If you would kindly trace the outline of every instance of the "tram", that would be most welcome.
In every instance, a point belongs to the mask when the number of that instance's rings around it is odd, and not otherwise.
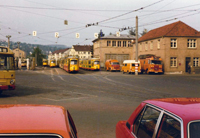
[[[50,68],[54,67],[58,66],[56,64],[56,60],[54,59],[50,59],[49,67],[52,67]]]
[[[66,58],[65,57],[64,62],[63,69],[67,71],[68,72],[78,72],[79,70],[79,60],[78,56],[70,56]]]
[[[48,65],[48,60],[47,59],[43,59],[43,65],[44,67]]]
[[[15,88],[15,67],[14,58],[14,54],[11,50],[6,47],[4,47],[0,46],[0,93],[1,93],[6,90],[14,90]]]
[[[84,59],[80,61],[80,65],[82,69],[91,70],[100,70],[100,59],[98,58],[92,58],[90,59]]]

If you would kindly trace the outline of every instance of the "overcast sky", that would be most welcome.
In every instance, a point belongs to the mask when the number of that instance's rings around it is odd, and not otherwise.
[[[98,33],[102,29],[105,35],[109,35],[109,33],[114,33],[118,32],[120,28],[127,27],[135,27],[135,17],[138,16],[139,20],[139,32],[141,33],[144,29],[151,30],[180,20],[184,22],[199,31],[200,29],[200,0],[0,0],[0,40],[7,40],[5,35],[11,35],[11,41],[17,42],[17,41],[35,44],[62,44],[70,47],[77,44],[92,44],[92,40],[94,40],[94,33]],[[87,24],[99,22],[96,26],[85,27]],[[37,36],[33,38],[32,33],[33,31],[37,31]],[[55,37],[55,32],[58,32],[60,37],[58,38]],[[80,38],[76,38],[75,33],[80,33]],[[64,25],[64,20],[68,20],[68,25]],[[122,31],[121,34],[127,34],[129,31]],[[174,18],[178,18],[175,21]],[[117,18],[112,18],[117,16]]]

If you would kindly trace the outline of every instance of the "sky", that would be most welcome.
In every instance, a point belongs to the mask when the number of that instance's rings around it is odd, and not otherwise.
[[[18,41],[22,43],[24,42],[32,44],[55,45],[63,45],[70,47],[77,44],[84,45],[92,45],[92,40],[95,40],[94,33],[99,33],[101,29],[105,35],[114,34],[119,31],[119,29],[131,27],[135,29],[136,16],[138,16],[139,33],[141,33],[144,29],[151,30],[174,22],[181,21],[199,31],[200,29],[200,0],[0,0],[0,40],[7,40],[6,36],[11,35],[10,40],[14,42]],[[128,34],[128,30],[120,31],[121,34]],[[59,34],[59,38],[54,37],[57,31]],[[64,20],[68,20],[68,25],[64,25]],[[80,38],[76,38],[76,33],[80,33]],[[93,26],[86,27],[87,24],[94,24]],[[32,35],[33,31],[37,32],[36,36]]]

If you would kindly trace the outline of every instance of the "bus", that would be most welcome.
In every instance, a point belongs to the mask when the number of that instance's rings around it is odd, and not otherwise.
[[[79,57],[77,56],[70,56],[64,59],[64,64],[63,69],[67,71],[68,72],[78,72],[79,70]]]
[[[6,90],[14,90],[15,88],[15,67],[14,58],[14,54],[11,50],[6,47],[4,47],[0,46],[0,93],[1,93]]]

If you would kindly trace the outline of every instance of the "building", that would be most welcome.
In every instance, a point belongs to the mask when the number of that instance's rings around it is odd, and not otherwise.
[[[15,59],[18,58],[26,59],[24,58],[26,58],[26,54],[25,51],[18,49],[20,48],[16,48],[12,50],[14,54]]]
[[[167,72],[179,72],[181,73],[188,72],[188,65],[190,62],[193,67],[193,69],[197,69],[200,65],[199,61],[200,59],[200,34],[198,31],[184,23],[180,21],[173,23],[150,31],[138,39],[138,57],[139,55],[148,54],[153,54],[162,58],[164,65],[164,71]],[[135,54],[135,43],[134,45],[134,56]]]
[[[110,35],[99,38],[92,41],[93,43],[94,57],[96,58],[100,58],[100,63],[102,68],[103,67],[105,66],[105,61],[108,59],[116,59],[122,64],[124,60],[133,59],[133,47],[131,41],[133,41],[135,40],[135,36],[130,35],[122,34],[118,36],[115,35],[117,34],[112,34],[114,35]]]
[[[69,52],[70,48],[65,48],[67,49],[63,49],[57,50],[53,52],[48,55],[48,62],[50,62],[50,59],[55,59],[56,60],[56,64],[58,64],[58,60],[67,56],[68,54],[68,50]]]
[[[94,56],[92,55],[93,51],[92,50],[93,46],[89,45],[73,45],[71,49],[70,55],[74,56],[72,55],[78,55],[79,57],[79,59],[86,59],[91,58]]]

